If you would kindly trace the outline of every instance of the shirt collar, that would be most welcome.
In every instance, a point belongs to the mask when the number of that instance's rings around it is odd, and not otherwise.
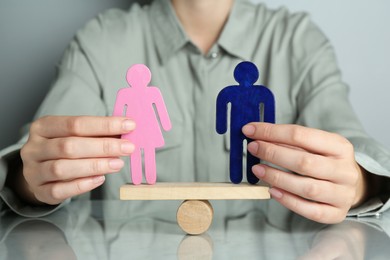
[[[250,10],[247,9],[248,5],[246,0],[235,0],[231,11],[229,17],[219,38],[218,43],[225,51],[231,55],[244,60],[251,60],[251,48],[248,46],[246,46],[246,41],[250,42],[253,32],[251,32],[252,28],[251,24],[247,22],[250,18],[245,16]]]
[[[170,0],[154,0],[151,6],[150,13],[152,24],[152,31],[156,38],[155,41],[156,47],[161,63],[163,64],[180,49],[188,43],[191,42],[189,38],[180,23],[173,8]],[[225,51],[231,55],[244,60],[250,60],[251,55],[250,48],[246,48],[245,43],[245,39],[249,40],[250,34],[250,25],[246,26],[245,19],[246,7],[246,0],[235,0],[230,14],[217,43]]]
[[[176,52],[183,47],[187,43],[191,41],[186,34],[179,21],[171,4],[170,0],[154,0],[150,8],[150,18],[152,22],[152,31],[156,38],[155,39],[156,48],[161,62],[163,64]]]

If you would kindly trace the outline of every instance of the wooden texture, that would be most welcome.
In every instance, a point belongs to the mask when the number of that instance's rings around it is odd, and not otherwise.
[[[214,250],[213,240],[207,233],[195,236],[191,235],[184,236],[178,247],[177,254],[177,260],[192,260],[196,259],[209,260],[213,260],[213,248]]]
[[[149,185],[145,184],[137,185],[128,184],[124,185],[120,188],[120,199],[123,200],[236,200],[259,199],[270,199],[269,188],[264,186],[245,183],[238,184],[226,183],[194,183],[157,183],[153,185]]]
[[[178,209],[177,214],[177,221],[182,230],[188,234],[193,235],[198,235],[203,233],[207,231],[210,226],[212,222],[213,216],[213,209],[210,203],[206,200],[187,200],[182,203]]]

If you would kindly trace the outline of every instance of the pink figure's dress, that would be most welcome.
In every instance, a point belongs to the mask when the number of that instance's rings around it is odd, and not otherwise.
[[[142,64],[136,64],[129,69],[127,73],[127,81],[131,87],[119,89],[114,110],[114,116],[125,116],[135,121],[136,125],[136,129],[128,134],[124,134],[122,137],[132,142],[137,148],[131,156],[131,163],[132,179],[134,184],[139,184],[142,180],[142,164],[140,148],[144,150],[145,166],[145,171],[146,179],[149,184],[153,184],[156,180],[155,159],[155,148],[164,146],[164,141],[158,120],[158,116],[164,130],[168,131],[171,127],[171,123],[161,93],[157,87],[147,87],[151,79],[151,74],[148,68]]]

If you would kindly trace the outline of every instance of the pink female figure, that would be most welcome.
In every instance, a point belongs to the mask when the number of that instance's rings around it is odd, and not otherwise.
[[[151,80],[151,73],[147,66],[140,64],[136,64],[128,69],[126,78],[130,87],[120,89],[118,92],[113,115],[116,116],[125,116],[135,121],[136,125],[135,130],[130,133],[122,135],[122,137],[132,142],[135,146],[135,151],[130,155],[131,169],[131,175],[133,183],[137,185],[142,182],[142,159],[141,150],[143,150],[146,182],[153,185],[156,181],[156,172],[155,149],[164,145],[164,141],[157,117],[159,117],[162,128],[166,131],[171,130],[171,122],[160,91],[157,87],[148,86]]]

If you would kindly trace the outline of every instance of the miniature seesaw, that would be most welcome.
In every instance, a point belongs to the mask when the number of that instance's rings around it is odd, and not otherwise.
[[[265,186],[245,183],[236,184],[228,183],[202,183],[198,182],[192,183],[170,183],[165,182],[152,185],[144,184],[139,185],[127,184],[120,187],[120,200],[183,200],[177,211],[177,221],[182,230],[188,234],[193,235],[198,235],[206,232],[212,223],[213,215],[213,208],[209,201],[210,200],[259,200],[270,199],[269,188]]]

